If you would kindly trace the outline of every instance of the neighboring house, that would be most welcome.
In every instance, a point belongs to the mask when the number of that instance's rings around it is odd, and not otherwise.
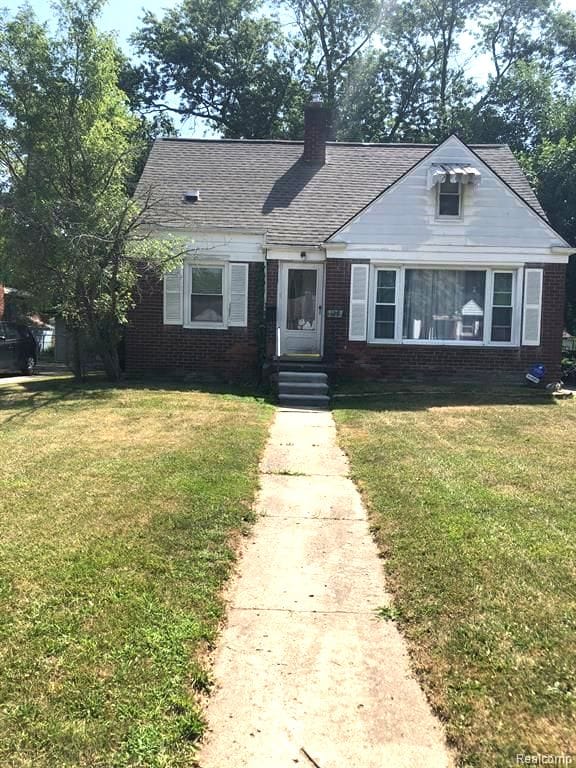
[[[169,232],[189,240],[189,252],[182,265],[159,282],[143,281],[127,335],[127,371],[163,370],[235,378],[257,375],[263,363],[321,361],[330,369],[345,376],[381,378],[429,375],[484,377],[519,376],[533,362],[543,362],[553,374],[559,367],[563,324],[565,266],[572,248],[551,226],[509,148],[503,145],[469,145],[453,135],[438,146],[415,144],[371,145],[327,142],[328,112],[319,102],[306,107],[304,142],[165,139],[156,141],[139,184],[138,195],[150,195],[155,202],[150,222],[160,237]]]

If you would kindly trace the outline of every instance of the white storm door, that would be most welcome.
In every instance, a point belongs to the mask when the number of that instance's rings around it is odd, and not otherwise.
[[[280,263],[279,280],[279,315],[280,355],[304,356],[308,355],[319,356],[322,351],[322,312],[324,264]]]

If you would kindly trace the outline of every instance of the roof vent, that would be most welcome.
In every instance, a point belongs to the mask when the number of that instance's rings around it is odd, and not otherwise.
[[[189,203],[194,203],[200,201],[201,197],[200,196],[200,190],[193,191],[188,191],[183,194],[183,201]]]

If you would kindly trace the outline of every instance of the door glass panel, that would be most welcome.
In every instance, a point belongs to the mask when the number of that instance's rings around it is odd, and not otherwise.
[[[303,330],[308,331],[316,329],[316,309],[317,275],[317,270],[288,269],[288,291],[287,330]]]

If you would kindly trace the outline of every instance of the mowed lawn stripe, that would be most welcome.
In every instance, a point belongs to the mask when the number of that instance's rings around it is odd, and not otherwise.
[[[203,393],[180,387],[142,386],[113,388],[95,381],[79,387],[67,381],[34,380],[27,385],[0,389],[0,414],[2,475],[0,485],[0,702],[0,764],[14,766],[190,766],[196,739],[203,726],[196,694],[209,688],[209,677],[202,658],[212,643],[223,611],[219,594],[234,559],[234,539],[251,520],[259,460],[273,410],[253,397]]]
[[[335,413],[341,442],[351,458],[354,476],[364,491],[396,601],[395,612],[409,641],[415,666],[437,711],[447,720],[449,738],[461,755],[461,765],[487,768],[509,766],[520,753],[564,754],[576,752],[576,643],[576,402],[554,403],[500,392],[445,394],[432,390],[411,395],[351,400]]]

